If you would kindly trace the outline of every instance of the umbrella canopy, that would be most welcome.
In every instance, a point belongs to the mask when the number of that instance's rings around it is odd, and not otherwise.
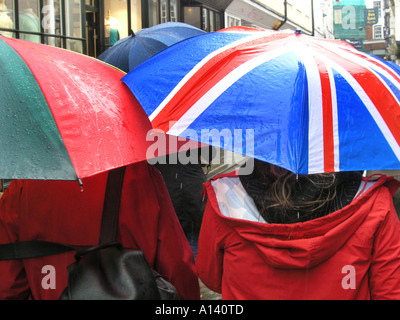
[[[15,179],[40,179],[73,180],[93,175],[100,172],[146,159],[146,152],[148,145],[145,134],[152,128],[146,114],[130,91],[119,79],[125,74],[93,58],[62,49],[26,41],[0,37],[0,178]]]
[[[253,30],[246,28],[228,28],[221,32],[210,33],[186,40],[163,51],[126,75],[123,79],[142,105],[154,126],[172,134],[184,136],[190,134],[191,138],[265,161],[280,166],[298,174],[340,171],[400,169],[400,157],[400,79],[398,73],[382,60],[358,51],[344,41],[319,39],[296,32],[282,31]],[[217,141],[202,133],[206,129],[213,129],[217,136],[228,129],[235,142]],[[236,143],[241,139],[247,143]]]
[[[102,53],[98,58],[126,72],[128,72],[144,61],[170,46],[185,39],[205,33],[206,32],[193,26],[179,22],[166,22],[152,27],[139,30],[136,34],[132,32],[131,36],[126,37],[118,41],[111,47]]]

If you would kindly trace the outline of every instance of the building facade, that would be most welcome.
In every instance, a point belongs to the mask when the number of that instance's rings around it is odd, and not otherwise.
[[[395,61],[400,65],[400,0],[385,0],[385,25],[384,32],[388,57],[390,60]]]
[[[335,0],[333,4],[333,21],[335,38],[343,40],[348,42],[356,48],[360,50],[364,50],[364,41],[366,38],[364,18],[364,13],[366,8],[364,0]]]
[[[335,38],[334,34],[333,25],[333,0],[314,0],[313,6],[314,8],[314,36],[320,38],[333,39]]]
[[[187,23],[209,32],[216,31],[226,27],[238,25],[270,29],[300,29],[307,34],[314,35],[314,1],[325,1],[322,0],[179,0],[0,0],[0,33],[7,36],[42,43],[71,50],[96,57],[118,40],[127,36],[132,32],[158,24],[170,21],[177,21]]]
[[[386,57],[387,53],[387,46],[385,38],[386,22],[388,17],[386,14],[386,9],[387,1],[379,0],[366,0],[366,6],[364,18],[365,28],[366,38],[365,36],[364,47],[365,51],[372,54],[383,57]]]
[[[334,0],[334,29],[335,38],[347,41],[360,50],[380,57],[386,59],[392,60],[398,50],[396,35],[396,13],[399,9],[399,0]]]

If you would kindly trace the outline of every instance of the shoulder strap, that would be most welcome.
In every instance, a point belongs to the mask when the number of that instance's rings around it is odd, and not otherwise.
[[[104,244],[108,243],[115,242],[118,229],[119,213],[121,197],[123,181],[124,179],[125,167],[121,167],[111,170],[109,173],[107,182],[106,193],[104,201],[102,219],[100,231],[99,244]]]
[[[100,232],[99,243],[102,244],[115,241],[118,228],[118,221],[121,193],[125,167],[122,167],[109,171],[104,201],[103,213]],[[80,247],[72,246],[46,241],[25,241],[23,242],[19,242],[4,244],[0,244],[0,261],[18,259],[32,258],[62,253],[69,251],[82,249]]]
[[[62,244],[44,241],[26,241],[24,242],[20,242],[4,244],[0,245],[0,261],[27,258],[34,258],[42,256],[51,255],[65,252],[73,250],[76,250],[76,248]]]

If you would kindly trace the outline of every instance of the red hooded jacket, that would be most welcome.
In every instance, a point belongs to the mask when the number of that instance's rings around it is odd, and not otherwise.
[[[327,299],[331,300],[344,299],[400,299],[400,223],[393,206],[392,195],[399,186],[399,181],[383,176],[361,195],[357,197],[347,206],[326,216],[302,223],[288,224],[270,224],[223,214],[228,206],[235,209],[236,214],[242,215],[240,203],[227,196],[233,189],[229,188],[222,192],[216,191],[221,184],[216,183],[222,179],[235,188],[242,188],[238,178],[226,176],[204,184],[208,199],[199,240],[196,266],[200,278],[207,287],[222,294],[222,299]],[[222,200],[217,198],[217,194],[226,198]]]
[[[14,180],[6,190],[0,201],[0,243],[33,240],[46,240],[74,246],[92,246],[98,243],[103,204],[107,178],[107,172],[83,180],[83,188],[75,181]],[[177,289],[182,299],[200,299],[199,285],[194,263],[193,254],[174,211],[165,185],[159,171],[145,162],[127,166],[122,190],[119,223],[119,233],[117,238],[125,248],[141,248],[150,266],[171,281]],[[74,262],[74,251],[40,258],[6,261],[0,261],[0,299],[58,299],[67,284],[67,266]],[[55,268],[55,289],[41,283],[48,273],[47,264]]]

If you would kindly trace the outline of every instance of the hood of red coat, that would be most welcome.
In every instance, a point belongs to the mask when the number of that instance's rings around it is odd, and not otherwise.
[[[336,252],[340,249],[359,227],[367,216],[376,199],[378,193],[374,191],[386,181],[387,177],[382,177],[375,185],[361,196],[355,200],[349,205],[340,210],[320,218],[301,223],[289,224],[271,224],[231,218],[223,216],[218,209],[214,210],[243,240],[251,243],[263,258],[265,262],[274,267],[287,269],[306,268],[311,268],[327,260]],[[217,206],[216,197],[211,205]]]

